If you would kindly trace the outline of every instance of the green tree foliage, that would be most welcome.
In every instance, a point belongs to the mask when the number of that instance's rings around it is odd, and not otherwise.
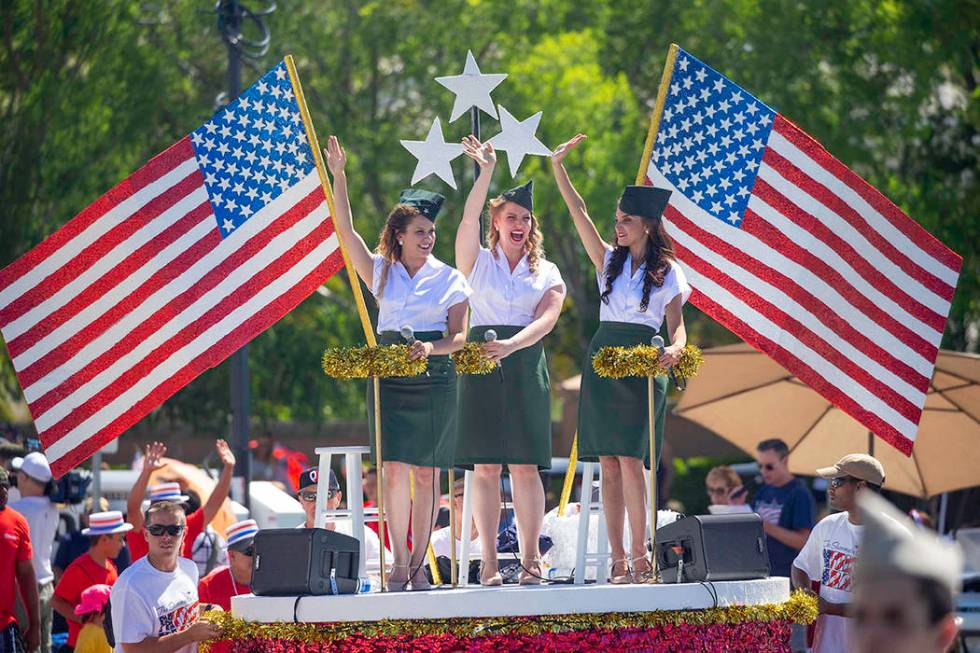
[[[267,19],[273,39],[269,55],[243,74],[245,86],[287,53],[294,54],[320,138],[335,132],[350,150],[349,176],[356,227],[371,241],[400,190],[408,185],[415,161],[397,140],[422,137],[434,115],[447,118],[453,97],[431,78],[460,72],[467,48],[473,50],[483,70],[510,74],[493,96],[519,118],[544,111],[538,136],[551,147],[582,130],[590,137],[568,166],[602,231],[609,232],[617,192],[635,176],[668,45],[675,41],[794,120],[965,258],[944,346],[965,349],[980,317],[978,187],[980,4],[975,0],[837,0],[788,3],[781,0],[624,0],[615,2],[448,0],[285,2]],[[210,117],[225,83],[226,54],[207,1],[103,2],[9,0],[0,4],[0,266],[14,260],[151,157]],[[332,382],[319,371],[323,347],[364,341],[346,276],[343,272],[250,345],[253,411],[259,418],[325,420],[362,415],[362,385]],[[531,157],[513,181],[505,164],[497,166],[494,191],[533,177],[548,255],[560,265],[570,290],[563,317],[547,342],[556,378],[577,374],[582,351],[597,321],[595,275],[582,251],[543,159]],[[202,428],[221,428],[226,419],[228,373],[221,365],[198,378],[148,419],[181,419]],[[455,164],[458,193],[431,177],[420,185],[448,194],[436,254],[451,262],[453,234],[473,170],[461,157]],[[733,341],[733,336],[691,307],[686,313],[693,340],[705,346]],[[17,393],[8,358],[0,352],[0,385],[7,394]],[[469,133],[467,118],[444,126],[449,139]],[[483,137],[497,133],[497,123],[483,115]]]

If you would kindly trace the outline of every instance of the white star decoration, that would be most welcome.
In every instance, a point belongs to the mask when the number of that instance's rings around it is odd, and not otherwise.
[[[439,117],[433,120],[425,141],[400,140],[401,144],[418,159],[411,183],[412,185],[431,174],[435,174],[453,188],[457,189],[451,165],[451,161],[463,153],[463,146],[458,143],[447,143],[444,138]]]
[[[453,122],[474,106],[497,119],[497,114],[489,93],[506,78],[507,74],[482,74],[470,50],[468,51],[463,74],[455,76],[447,76],[434,78],[438,82],[456,95],[449,122]]]
[[[550,156],[551,150],[542,143],[535,135],[543,112],[538,112],[523,121],[519,121],[502,106],[499,107],[501,132],[489,140],[495,149],[506,151],[512,177],[516,176],[519,167],[526,155]]]

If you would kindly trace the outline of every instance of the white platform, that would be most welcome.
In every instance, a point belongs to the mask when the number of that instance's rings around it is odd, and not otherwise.
[[[714,607],[716,593],[718,606],[753,605],[785,602],[790,596],[789,578],[778,577],[763,580],[714,582],[710,586],[694,583],[662,585],[572,585],[508,586],[497,588],[472,587],[401,593],[374,593],[338,596],[311,596],[300,599],[296,616],[299,621],[310,623],[368,621],[387,619],[434,619],[445,618],[519,616],[620,612],[644,612],[658,610],[693,610]],[[246,595],[232,598],[232,612],[237,618],[260,623],[292,622],[296,597],[260,597]]]

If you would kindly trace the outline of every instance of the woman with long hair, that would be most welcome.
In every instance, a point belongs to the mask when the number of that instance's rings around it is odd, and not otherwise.
[[[502,584],[495,547],[500,515],[502,466],[509,467],[522,559],[521,584],[540,584],[543,572],[538,544],[545,509],[545,494],[539,470],[551,467],[550,383],[542,340],[554,328],[564,302],[565,286],[557,267],[543,257],[542,236],[533,209],[532,182],[507,191],[489,202],[490,224],[487,233],[488,247],[480,247],[479,218],[486,200],[497,157],[492,146],[471,136],[463,139],[464,152],[480,165],[480,173],[466,201],[455,244],[456,264],[474,289],[470,301],[472,312],[467,340],[482,343],[485,351],[500,367],[490,375],[466,375],[460,380],[459,425],[456,465],[474,469],[474,516],[482,542],[481,585]]]
[[[592,357],[602,346],[630,346],[650,343],[666,319],[670,344],[659,358],[663,365],[676,365],[687,339],[681,308],[691,291],[675,257],[661,218],[671,192],[647,186],[626,186],[616,207],[614,243],[605,243],[589,216],[586,205],[573,186],[562,162],[570,151],[587,137],[580,134],[558,147],[552,155],[553,173],[587,254],[596,267],[600,298],[600,322],[583,363],[578,419],[579,458],[584,461],[600,461],[602,476],[602,497],[612,557],[611,582],[616,584],[655,581],[652,563],[646,554],[646,503],[644,459],[650,467],[647,383],[645,378],[612,379],[599,377],[593,370]],[[666,378],[654,378],[655,435],[654,470],[659,463],[666,403]],[[629,515],[630,556],[624,546],[624,518]]]
[[[434,257],[435,221],[444,197],[432,192],[410,189],[403,192],[388,217],[373,254],[353,227],[345,172],[346,154],[335,136],[330,136],[325,152],[327,164],[333,176],[335,207],[334,223],[358,275],[371,290],[378,303],[378,340],[380,344],[409,344],[411,359],[426,358],[428,371],[422,376],[385,378],[380,381],[385,509],[394,560],[388,582],[389,591],[430,589],[423,568],[427,545],[438,509],[440,469],[452,466],[456,435],[456,375],[450,354],[463,346],[470,288],[462,274]],[[375,437],[373,384],[368,384],[368,410],[372,455]],[[410,521],[414,546],[409,553],[407,542]],[[414,476],[414,501],[409,487],[410,470]]]

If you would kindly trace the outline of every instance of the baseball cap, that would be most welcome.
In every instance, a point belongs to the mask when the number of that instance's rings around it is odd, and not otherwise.
[[[95,612],[102,612],[109,599],[111,590],[110,586],[105,584],[97,584],[89,587],[82,591],[79,602],[74,608],[74,614],[79,616]]]
[[[22,472],[31,478],[41,483],[46,483],[52,479],[52,473],[47,460],[43,453],[36,451],[28,454],[18,463],[17,459],[12,460],[12,467],[16,470]]]
[[[303,471],[299,477],[298,488],[302,489],[306,487],[318,484],[318,469],[314,467]],[[340,486],[335,474],[332,469],[329,470],[328,487],[329,490],[339,490]]]
[[[816,474],[825,479],[830,479],[846,477],[852,477],[879,486],[884,484],[885,472],[880,462],[872,456],[865,454],[849,454],[841,458],[834,466],[817,469]]]

